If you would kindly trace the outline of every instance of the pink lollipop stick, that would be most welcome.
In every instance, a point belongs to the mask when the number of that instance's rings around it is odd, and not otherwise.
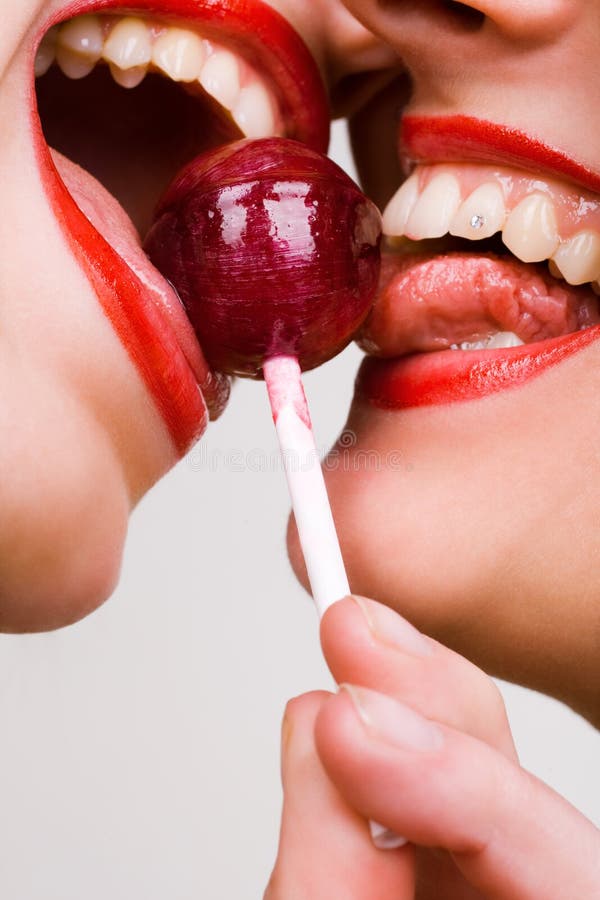
[[[316,446],[307,402],[302,382],[300,365],[294,356],[277,355],[265,361],[263,369],[297,527],[312,593],[320,618],[333,603],[351,593]],[[370,828],[374,844],[381,849],[391,849],[403,846],[407,841],[378,823],[370,822]]]
[[[280,355],[265,361],[263,370],[286,475],[297,527],[313,596],[320,618],[338,600],[349,594],[350,590],[316,446],[298,361],[295,357]]]

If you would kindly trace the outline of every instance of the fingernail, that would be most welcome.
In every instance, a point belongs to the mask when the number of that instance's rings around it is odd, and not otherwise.
[[[353,595],[353,599],[360,609],[373,636],[380,641],[410,654],[418,656],[426,656],[432,654],[432,645],[419,631],[400,615],[384,605],[363,597]]]
[[[436,724],[422,717],[410,708],[387,696],[365,688],[344,684],[339,687],[351,700],[355,709],[363,724],[371,735],[396,747],[407,751],[428,752],[439,750],[443,743],[443,734]]]

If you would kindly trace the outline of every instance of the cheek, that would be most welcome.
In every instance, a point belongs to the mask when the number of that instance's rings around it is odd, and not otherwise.
[[[15,374],[11,379],[7,366],[17,366],[24,379],[36,378],[42,386],[46,380],[61,385],[66,394],[78,399],[90,418],[94,419],[120,461],[129,493],[137,500],[177,459],[169,433],[135,367],[118,338],[89,283],[65,244],[56,222],[43,197],[19,182],[24,176],[15,173],[15,191],[2,191],[5,215],[0,223],[0,244],[8,250],[0,256],[0,339],[9,392],[20,384]],[[35,395],[31,400],[40,410],[43,406]],[[67,412],[58,417],[66,422]]]
[[[47,630],[75,622],[109,597],[117,581],[130,508],[176,461],[177,455],[164,422],[79,267],[70,255],[33,174],[15,163],[2,190],[3,214],[0,218],[0,378],[2,439],[0,456],[0,631]]]
[[[121,463],[102,428],[79,399],[48,376],[30,368],[24,371],[15,364],[8,373],[3,365],[0,378],[3,388],[2,431],[5,436],[0,453],[0,478],[3,485],[0,513],[0,631],[34,631],[54,629],[79,620],[109,597],[117,582],[130,507],[130,501]]]
[[[584,598],[595,589],[600,536],[597,524],[600,495],[600,453],[598,446],[600,402],[592,360],[581,357],[557,368],[523,389],[468,404],[388,413],[355,402],[348,423],[352,446],[344,448],[342,439],[327,462],[327,482],[352,588],[398,608],[428,631],[446,636],[461,617],[489,608],[493,617],[506,616],[505,627],[518,628],[524,615],[544,614],[545,604],[575,595]]]

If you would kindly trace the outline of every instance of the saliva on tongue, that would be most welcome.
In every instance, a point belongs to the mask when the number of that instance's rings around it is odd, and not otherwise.
[[[177,290],[209,363],[222,372],[266,381],[313,596],[320,613],[350,591],[317,453],[300,373],[332,358],[349,343],[371,308],[379,278],[381,226],[380,213],[336,163],[293,140],[270,138],[235,142],[197,157],[178,174],[160,201],[144,247],[150,259]]]

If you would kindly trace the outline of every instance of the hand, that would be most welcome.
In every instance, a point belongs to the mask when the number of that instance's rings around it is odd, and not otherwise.
[[[342,688],[337,695],[318,693],[302,696],[288,705],[283,730],[284,807],[279,854],[265,900],[389,900],[469,900],[474,897],[501,900],[567,900],[577,897],[600,898],[600,832],[563,799],[518,765],[500,693],[492,682],[466,660],[424,636],[390,610],[371,601],[346,599],[335,605],[322,620],[322,644],[335,679],[361,687]],[[369,817],[407,837],[414,844],[395,851],[378,851],[373,845],[366,824]]]

